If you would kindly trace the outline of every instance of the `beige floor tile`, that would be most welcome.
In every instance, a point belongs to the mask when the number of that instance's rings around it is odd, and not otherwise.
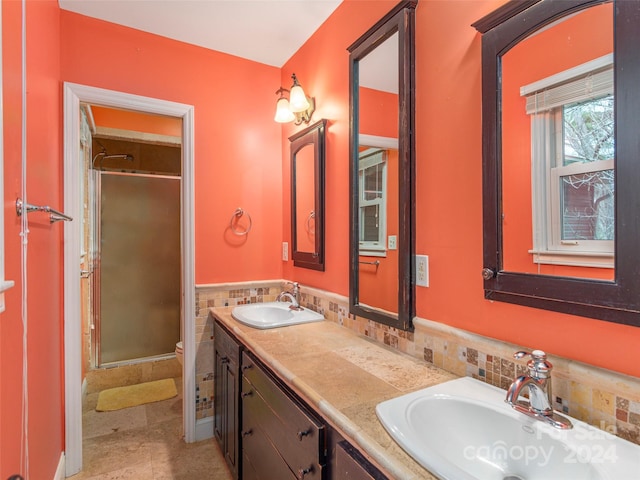
[[[104,412],[98,412],[94,410],[90,410],[83,414],[83,439],[89,439],[123,431],[141,428],[147,426],[146,406],[139,406],[119,410]]]
[[[142,464],[125,467],[121,469],[115,470],[105,473],[92,476],[82,476],[82,475],[70,477],[71,480],[154,480],[152,465],[149,463]]]
[[[177,397],[163,401],[111,412],[95,412],[98,392],[85,395],[83,403],[83,472],[68,478],[77,480],[232,480],[215,440],[210,439],[190,444],[184,443],[182,420],[182,378],[176,378],[176,385],[179,393]]]

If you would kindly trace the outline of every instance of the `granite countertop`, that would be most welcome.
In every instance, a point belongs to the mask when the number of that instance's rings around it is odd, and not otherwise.
[[[235,321],[231,315],[232,307],[211,308],[211,313],[294,390],[320,413],[354,444],[383,468],[392,478],[403,479],[436,479],[403,451],[387,433],[375,415],[375,406],[382,401],[456,378],[453,374],[386,347],[337,324],[325,321],[265,330],[254,329]]]

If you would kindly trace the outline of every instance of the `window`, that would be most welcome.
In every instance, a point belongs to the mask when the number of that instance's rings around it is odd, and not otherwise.
[[[385,246],[386,230],[386,202],[387,166],[386,151],[378,149],[370,149],[360,152],[359,159],[359,249],[360,255],[385,256],[386,252]]]
[[[521,88],[521,95],[526,96],[527,112],[531,117],[533,216],[533,253],[535,262],[569,265],[612,267],[614,255],[614,191],[615,187],[614,176],[614,102],[612,56],[608,55]]]

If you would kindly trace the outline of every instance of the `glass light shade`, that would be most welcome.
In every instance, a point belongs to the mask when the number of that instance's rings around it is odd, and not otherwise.
[[[306,95],[303,89],[300,85],[293,85],[290,91],[290,108],[292,112],[296,113],[306,111],[309,107],[309,103],[306,97]]]
[[[276,112],[274,120],[279,123],[285,123],[293,121],[295,117],[290,108],[289,101],[284,97],[282,97],[277,100]]]

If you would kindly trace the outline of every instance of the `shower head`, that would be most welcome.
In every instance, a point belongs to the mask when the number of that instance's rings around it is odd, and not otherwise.
[[[102,164],[105,159],[109,160],[110,159],[114,160],[117,159],[122,160],[133,161],[134,157],[129,154],[114,154],[108,155],[105,149],[94,156],[92,162],[92,166],[95,170],[95,162],[98,157],[101,157],[99,164],[99,169],[102,170]]]

